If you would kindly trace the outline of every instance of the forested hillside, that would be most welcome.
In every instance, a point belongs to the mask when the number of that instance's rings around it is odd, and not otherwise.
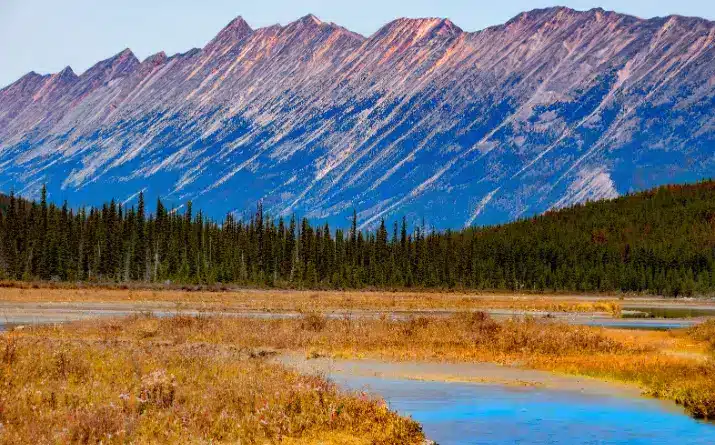
[[[685,186],[669,186],[617,199],[584,204],[501,226],[439,232],[408,226],[405,220],[388,225],[384,221],[376,231],[357,231],[355,219],[347,230],[309,224],[309,220],[275,219],[265,215],[260,204],[252,217],[244,222],[229,215],[222,223],[205,218],[188,203],[183,211],[168,210],[159,200],[153,212],[147,212],[142,196],[137,207],[125,208],[113,201],[100,208],[75,210],[56,206],[44,198],[38,203],[6,196],[0,211],[0,278],[116,282],[139,281],[193,283],[230,283],[253,286],[362,288],[367,287],[426,287],[545,291],[636,291],[676,296],[712,293],[715,287],[715,181]]]

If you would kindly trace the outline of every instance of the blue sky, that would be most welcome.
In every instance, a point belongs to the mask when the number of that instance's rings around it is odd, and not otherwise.
[[[563,5],[585,10],[597,6],[646,18],[674,14],[687,15],[715,19],[715,0],[602,0],[598,2],[585,0],[537,1],[515,0],[364,0],[357,1],[315,0],[134,0],[110,1],[88,0],[0,0],[0,88],[30,71],[42,73],[57,72],[69,64],[79,74],[97,61],[109,57],[127,47],[131,48],[140,59],[162,50],[171,54],[202,46],[233,18],[241,14],[254,28],[279,23],[284,24],[311,12],[326,21],[332,21],[368,36],[390,20],[400,17],[448,17],[465,30],[473,31],[504,22],[522,11],[540,7]]]

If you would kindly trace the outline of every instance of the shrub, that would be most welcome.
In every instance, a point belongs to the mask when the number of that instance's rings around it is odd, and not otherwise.
[[[325,315],[313,312],[301,315],[300,322],[301,329],[314,332],[319,332],[323,331],[326,327],[328,323],[327,317]]]

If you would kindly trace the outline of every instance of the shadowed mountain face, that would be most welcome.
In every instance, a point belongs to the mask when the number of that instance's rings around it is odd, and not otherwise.
[[[138,191],[179,204],[189,200],[212,216],[249,209],[261,198],[271,215],[295,213],[344,225],[354,207],[365,227],[385,217],[423,218],[438,228],[501,222],[586,200],[608,197],[665,183],[690,181],[713,176],[715,166],[715,22],[676,16],[647,20],[600,10],[578,12],[563,7],[525,12],[503,25],[468,34],[446,19],[399,19],[367,38],[309,15],[291,24],[253,30],[238,17],[204,48],[169,57],[161,53],[140,62],[128,49],[77,76],[70,67],[54,75],[29,74],[0,92],[0,189],[33,196],[45,182],[53,199],[67,198],[72,204],[96,204],[113,197],[130,202]]]

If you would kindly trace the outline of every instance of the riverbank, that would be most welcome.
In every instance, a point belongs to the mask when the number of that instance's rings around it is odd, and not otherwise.
[[[480,362],[388,361],[367,358],[361,359],[348,359],[329,357],[313,357],[295,353],[283,353],[276,356],[273,361],[290,367],[308,375],[324,375],[332,377],[357,379],[364,378],[378,378],[388,380],[399,380],[472,384],[488,386],[504,386],[516,389],[534,389],[564,391],[595,396],[613,396],[631,398],[642,396],[638,386],[614,382],[607,382],[599,379],[569,375],[557,374],[549,372],[523,368],[518,366]]]
[[[132,288],[77,287],[67,283],[57,283],[56,287],[43,283],[36,286],[20,282],[5,282],[0,288],[0,302],[44,303],[151,303],[164,304],[177,308],[216,310],[308,311],[321,310],[368,310],[373,311],[460,310],[501,309],[552,312],[619,314],[622,305],[617,298],[606,296],[586,296],[516,293],[489,293],[422,291],[322,291],[270,289],[266,290],[247,289],[231,290],[188,290],[157,288],[152,289]],[[644,304],[651,299],[639,300]]]
[[[585,377],[557,374],[507,365],[425,361],[384,361],[369,359],[338,359],[325,357],[314,359],[295,354],[278,356],[279,362],[297,368],[301,373],[325,375],[343,387],[378,394],[386,400],[391,408],[420,422],[427,437],[442,445],[458,445],[532,443],[571,444],[575,443],[644,444],[666,444],[670,443],[703,445],[715,442],[715,424],[690,418],[675,403],[642,397],[637,386]]]
[[[306,312],[302,309],[295,310],[243,309],[239,307],[223,307],[211,306],[193,307],[180,303],[141,301],[119,301],[97,302],[93,301],[43,302],[0,301],[0,330],[19,325],[27,325],[60,323],[101,318],[113,318],[147,314],[159,317],[188,316],[211,316],[264,319],[296,319],[302,317]],[[496,319],[504,320],[516,318],[545,318],[575,325],[598,326],[616,329],[651,330],[669,330],[690,327],[703,322],[703,318],[662,319],[644,318],[620,318],[604,313],[574,312],[550,312],[516,309],[492,309],[486,308],[479,310]],[[338,320],[346,318],[362,318],[408,320],[415,317],[442,318],[453,316],[463,311],[445,309],[387,310],[351,309],[334,309],[322,312],[325,317]]]
[[[390,361],[429,361],[466,363],[487,362],[564,374],[585,376],[636,385],[644,394],[681,403],[694,417],[715,419],[715,369],[708,343],[688,331],[668,332],[649,332],[627,331],[568,325],[548,320],[531,319],[496,321],[482,313],[463,313],[448,317],[420,317],[403,320],[347,317],[334,320],[316,312],[292,319],[267,319],[203,316],[181,316],[161,318],[149,316],[135,316],[119,320],[91,320],[63,326],[33,328],[27,331],[45,338],[70,337],[100,342],[125,341],[150,344],[183,345],[209,345],[277,352],[299,352],[310,358],[330,357],[350,359],[371,358]]]
[[[186,310],[212,312],[257,312],[300,313],[313,311],[351,313],[369,312],[378,313],[422,312],[435,314],[468,311],[488,311],[495,315],[509,315],[528,313],[537,316],[556,316],[568,314],[605,318],[642,319],[670,319],[715,316],[715,299],[678,299],[642,296],[584,295],[525,293],[412,291],[320,291],[268,289],[264,290],[250,289],[224,290],[220,289],[186,290],[161,287],[149,288],[76,286],[71,283],[48,283],[0,282],[0,310],[13,304],[47,306],[54,305],[59,308],[102,309],[126,311],[142,309],[172,311]]]

